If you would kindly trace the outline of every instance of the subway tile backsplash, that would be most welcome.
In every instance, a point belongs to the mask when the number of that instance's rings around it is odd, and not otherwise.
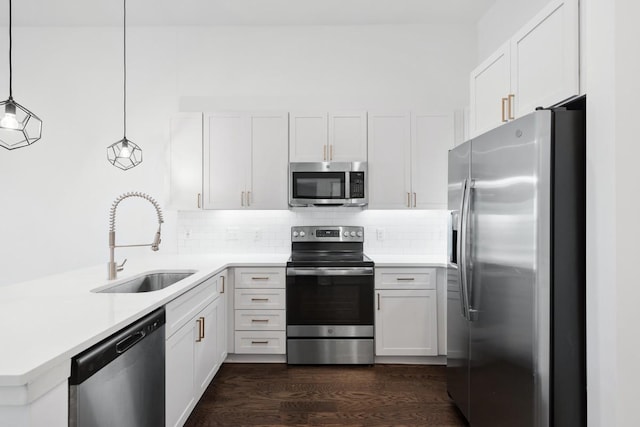
[[[446,253],[447,210],[417,210],[413,211],[393,210],[362,210],[339,208],[302,208],[287,211],[182,211],[178,213],[178,252],[185,254],[218,253],[288,253],[290,249],[290,227],[300,225],[359,225],[365,227],[365,253],[369,254],[420,255],[444,257]]]

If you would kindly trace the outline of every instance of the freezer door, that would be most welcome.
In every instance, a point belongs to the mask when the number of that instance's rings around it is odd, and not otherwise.
[[[450,213],[449,221],[448,244],[447,293],[447,388],[449,394],[462,413],[469,419],[469,330],[464,311],[464,303],[460,276],[459,261],[460,255],[460,231],[461,219],[460,212],[462,208],[465,181],[469,182],[469,166],[471,147],[472,143],[468,142],[449,151],[448,178],[448,209]]]
[[[538,387],[540,386],[538,328],[548,327],[548,310],[546,320],[538,318],[539,301],[549,296],[540,295],[539,281],[546,273],[540,269],[540,242],[548,242],[548,236],[540,236],[540,222],[549,222],[549,192],[541,191],[541,185],[548,185],[548,172],[549,156],[551,112],[541,111],[524,117],[474,139],[472,147],[470,211],[468,236],[470,243],[469,317],[470,321],[470,388],[471,392],[470,421],[474,427],[518,426],[522,427],[546,425],[544,411],[540,411]]]

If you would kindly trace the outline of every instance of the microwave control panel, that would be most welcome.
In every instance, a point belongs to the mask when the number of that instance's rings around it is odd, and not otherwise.
[[[350,199],[358,199],[365,198],[365,179],[364,172],[350,172]]]

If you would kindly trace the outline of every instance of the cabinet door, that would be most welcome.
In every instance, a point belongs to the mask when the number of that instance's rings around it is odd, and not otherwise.
[[[198,329],[194,321],[186,324],[166,341],[166,426],[183,426],[196,402],[194,394],[195,384],[195,342],[198,337]]]
[[[411,142],[410,135],[410,115],[406,113],[369,113],[368,126],[368,169],[369,209],[396,209],[409,208],[411,201],[411,175],[410,166],[411,162],[410,147]]]
[[[376,356],[432,356],[438,354],[437,343],[437,313],[436,290],[377,290],[376,295],[375,336]]]
[[[217,298],[200,312],[195,320],[198,328],[198,336],[195,347],[195,376],[196,380],[195,393],[196,399],[199,399],[206,389],[213,378],[219,367],[219,359],[218,346],[219,342],[218,333],[218,323],[221,309],[220,298]]]
[[[447,209],[447,180],[448,150],[453,148],[453,115],[412,114],[412,121],[411,169],[412,173],[412,207],[424,209]]]
[[[327,143],[328,139],[327,112],[312,112],[310,113],[290,113],[290,145],[289,160],[292,162],[315,162],[328,161],[328,148]]]
[[[227,291],[229,290],[226,273],[222,273],[218,279],[219,305],[217,313],[216,322],[217,335],[218,369],[225,360],[228,352],[228,330],[230,329],[227,321],[228,299],[228,295]]]
[[[260,113],[251,115],[251,130],[250,134],[251,146],[251,168],[249,192],[247,196],[248,206],[253,209],[288,209],[288,113]]]
[[[495,53],[472,71],[470,81],[470,135],[474,137],[498,126],[509,120],[508,101],[511,86],[510,79],[510,44],[507,42]]]
[[[342,162],[367,161],[367,116],[366,112],[340,112],[340,113],[329,113],[329,134],[328,138],[329,150],[328,157],[330,161]]]
[[[515,117],[523,116],[535,110],[539,106],[548,107],[579,93],[579,61],[578,0],[554,0],[511,39],[511,49],[512,91],[515,95],[513,108]]]
[[[203,131],[203,113],[179,113],[170,118],[170,183],[169,208],[178,210],[189,210],[200,209],[202,205],[202,153]]]
[[[247,115],[239,113],[210,113],[206,115],[205,126],[204,163],[204,209],[238,209],[246,205],[247,178],[251,162],[249,138],[249,124]]]

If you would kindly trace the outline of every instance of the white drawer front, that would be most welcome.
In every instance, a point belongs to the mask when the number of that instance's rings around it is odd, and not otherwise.
[[[284,331],[235,331],[235,350],[236,354],[285,354],[286,348],[286,336]]]
[[[377,268],[375,272],[375,289],[436,289],[437,277],[435,268]]]
[[[285,289],[235,289],[235,309],[285,309]]]
[[[217,280],[218,276],[213,276],[179,297],[167,303],[165,307],[166,313],[166,337],[169,337],[188,321],[192,319],[201,309],[216,298],[218,294],[217,289]]]
[[[235,286],[237,289],[242,288],[285,288],[285,268],[237,268],[235,271]]]
[[[284,331],[286,319],[285,316],[285,310],[235,310],[235,330],[273,330]]]

